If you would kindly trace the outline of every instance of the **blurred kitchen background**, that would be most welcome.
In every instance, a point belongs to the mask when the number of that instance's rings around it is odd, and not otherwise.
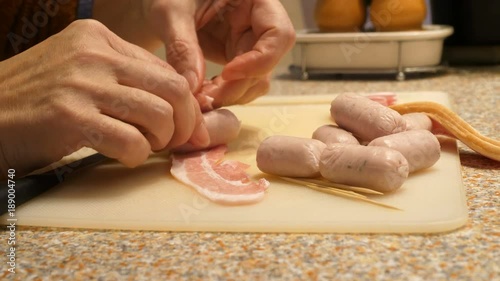
[[[447,64],[456,65],[469,65],[500,64],[500,1],[496,0],[425,0],[427,5],[427,16],[423,24],[442,24],[454,26],[454,34],[445,40],[445,46],[442,60]],[[296,30],[307,29],[315,29],[313,14],[317,0],[280,0],[290,17]],[[289,66],[292,62],[291,54],[287,54],[276,68],[277,73],[287,72]],[[212,77],[220,73],[222,67],[207,61],[207,77]],[[160,49],[155,53],[160,57],[164,58],[164,49]],[[371,26],[368,21],[366,26]]]

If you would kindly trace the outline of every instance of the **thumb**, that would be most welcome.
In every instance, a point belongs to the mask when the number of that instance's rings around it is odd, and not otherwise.
[[[157,9],[152,14],[153,26],[160,29],[160,36],[165,45],[167,61],[177,72],[186,78],[189,83],[192,93],[196,92],[201,86],[205,75],[205,68],[204,57],[198,42],[196,30],[195,18],[194,17],[196,8],[193,1],[177,0],[179,1],[170,1],[170,6]]]

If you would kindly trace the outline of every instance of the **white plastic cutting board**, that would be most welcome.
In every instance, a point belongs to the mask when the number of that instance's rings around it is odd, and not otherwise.
[[[199,196],[194,190],[175,181],[168,173],[169,167],[168,155],[154,155],[147,163],[136,169],[128,169],[115,162],[111,161],[78,173],[60,185],[18,208],[18,225],[90,228],[177,231],[287,232],[372,232],[376,233],[439,232],[452,230],[466,224],[467,210],[460,169],[460,164],[455,140],[443,144],[442,156],[438,163],[428,170],[411,175],[401,189],[392,194],[381,196],[370,196],[371,198],[404,209],[399,211],[318,192],[270,177],[271,185],[264,200],[258,204],[245,206],[226,206],[214,204]],[[270,135],[280,134],[309,137],[316,128],[330,122],[329,107],[334,95],[325,96],[265,97],[249,105],[230,108],[242,120],[243,128],[238,140],[230,144],[227,157],[253,165],[248,171],[251,175],[262,176],[255,165],[255,152],[261,140]],[[446,93],[436,92],[398,93],[398,102],[429,100],[450,106]]]

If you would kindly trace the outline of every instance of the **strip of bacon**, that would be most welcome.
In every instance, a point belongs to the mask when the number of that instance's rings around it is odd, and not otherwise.
[[[396,103],[396,96],[394,93],[388,92],[379,92],[381,93],[376,93],[368,94],[367,96],[368,98],[381,104],[386,106],[390,106]]]
[[[177,154],[173,155],[173,160],[170,172],[179,181],[192,187],[198,192],[210,200],[217,203],[235,205],[250,204],[258,202],[263,199],[265,192],[269,185],[268,181],[262,178],[256,182],[252,181],[248,175],[243,171],[250,166],[240,162],[228,160],[222,161],[227,148],[225,144],[209,150],[199,151],[186,154]]]

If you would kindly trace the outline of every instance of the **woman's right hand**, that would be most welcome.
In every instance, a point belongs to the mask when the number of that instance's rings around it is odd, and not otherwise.
[[[137,166],[146,160],[151,151],[178,146],[187,142],[203,146],[210,141],[198,104],[191,93],[188,82],[165,62],[146,51],[121,39],[97,21],[91,20],[75,21],[64,30],[25,52],[0,63],[0,170],[3,178],[9,168],[16,169],[16,174],[21,175],[54,162],[84,146],[89,147],[130,167]]]

